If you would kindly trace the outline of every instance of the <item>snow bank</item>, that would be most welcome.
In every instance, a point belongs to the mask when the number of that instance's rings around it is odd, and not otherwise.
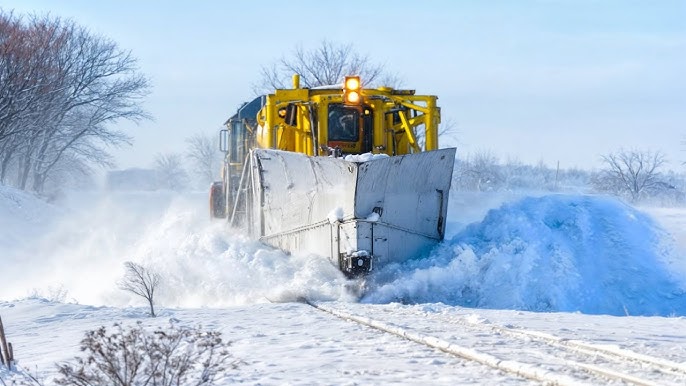
[[[52,225],[52,220],[62,213],[60,209],[39,199],[33,195],[11,187],[0,185],[0,236],[0,250],[5,250],[14,249],[22,246],[27,239],[31,239],[45,231]]]
[[[381,303],[399,300],[412,303],[435,302],[473,307],[514,309],[540,311],[576,311],[593,314],[632,315],[686,315],[686,290],[684,262],[665,242],[669,237],[650,217],[614,199],[601,197],[553,195],[527,198],[490,211],[481,222],[472,224],[439,247],[427,258],[389,267],[377,273],[374,278],[379,287],[365,298],[364,302]]]

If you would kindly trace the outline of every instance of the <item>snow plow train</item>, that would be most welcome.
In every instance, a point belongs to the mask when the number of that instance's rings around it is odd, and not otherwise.
[[[304,250],[326,256],[349,277],[365,276],[375,267],[394,262],[401,262],[420,255],[444,238],[448,199],[456,149],[438,149],[438,125],[440,121],[440,109],[436,104],[437,96],[415,94],[414,90],[397,90],[389,88],[363,88],[359,76],[346,77],[343,85],[308,89],[299,87],[299,77],[294,75],[292,89],[278,89],[272,94],[261,96],[242,106],[225,124],[220,136],[221,148],[225,155],[221,181],[213,183],[210,193],[210,211],[213,218],[225,218],[231,226],[243,228],[250,236],[286,251]]]

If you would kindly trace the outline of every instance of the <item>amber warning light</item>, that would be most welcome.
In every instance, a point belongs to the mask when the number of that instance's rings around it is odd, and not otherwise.
[[[345,104],[352,104],[356,105],[361,103],[361,84],[359,76],[347,76],[344,81],[343,98]]]

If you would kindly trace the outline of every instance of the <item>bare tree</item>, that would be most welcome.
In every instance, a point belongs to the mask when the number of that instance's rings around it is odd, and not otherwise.
[[[261,67],[261,80],[253,87],[256,94],[264,94],[278,88],[290,88],[290,80],[293,74],[299,74],[301,86],[310,88],[327,85],[341,84],[346,75],[360,75],[366,87],[382,82],[386,86],[396,87],[399,83],[398,77],[385,71],[384,66],[372,63],[368,56],[362,55],[356,52],[351,44],[337,44],[325,40],[317,47],[307,51],[301,46],[297,46],[290,56],[281,58],[278,62]]]
[[[214,180],[220,166],[222,153],[219,150],[218,138],[201,134],[197,134],[185,139],[188,146],[186,154],[186,158],[190,160],[192,168],[192,173],[198,183],[207,186]]]
[[[126,273],[123,279],[119,282],[119,287],[124,290],[145,298],[149,305],[151,317],[155,317],[154,304],[154,294],[160,283],[161,278],[159,274],[141,265],[131,262],[125,262]]]
[[[105,148],[129,143],[130,137],[111,125],[122,118],[136,122],[150,117],[139,105],[149,88],[146,78],[138,73],[135,59],[109,39],[95,35],[71,21],[58,18],[31,16],[27,21],[0,13],[0,56],[0,149],[4,150],[0,159],[0,178],[6,182],[10,168],[15,169],[14,185],[20,188],[42,192],[49,177],[59,166],[64,158],[82,160],[82,166],[98,165],[111,166],[111,159]]]
[[[186,172],[184,167],[183,156],[178,153],[170,153],[166,154],[157,154],[155,158],[155,169],[157,173],[159,185],[164,188],[178,191],[183,189],[187,186],[188,180],[188,175]]]
[[[594,184],[598,189],[615,193],[621,195],[628,195],[632,201],[636,201],[646,194],[653,193],[661,189],[664,185],[659,176],[659,170],[666,162],[664,154],[659,151],[655,152],[635,150],[621,150],[618,152],[602,156],[605,167],[597,177]]]
[[[467,190],[478,191],[489,191],[498,190],[505,180],[500,169],[498,157],[490,151],[481,151],[473,154],[466,159],[457,162],[454,173],[455,185]]]
[[[34,118],[36,109],[42,96],[49,92],[52,78],[48,77],[45,70],[48,61],[47,48],[54,42],[55,32],[44,34],[32,33],[31,29],[25,26],[21,18],[15,16],[11,13],[7,14],[0,10],[0,63],[0,142],[23,131],[19,123]]]

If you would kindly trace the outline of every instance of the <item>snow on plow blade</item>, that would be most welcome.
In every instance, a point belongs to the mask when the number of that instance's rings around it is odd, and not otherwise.
[[[408,155],[380,158],[365,162],[349,162],[339,158],[311,157],[297,153],[260,149],[252,150],[249,190],[250,197],[246,205],[248,227],[251,234],[266,243],[287,251],[304,250],[327,256],[349,277],[368,273],[375,266],[407,260],[419,255],[443,239],[448,200],[455,154],[455,149],[451,148]]]

